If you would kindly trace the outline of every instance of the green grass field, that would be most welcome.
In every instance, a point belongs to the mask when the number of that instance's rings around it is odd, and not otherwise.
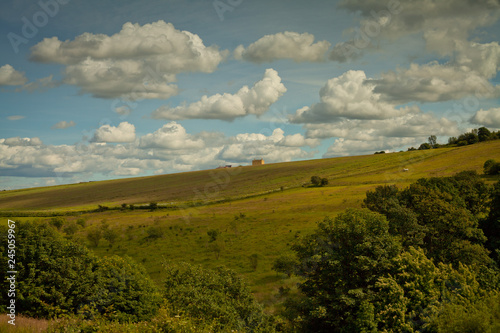
[[[86,220],[86,226],[78,230],[72,237],[77,243],[88,244],[86,232],[105,224],[120,234],[113,245],[102,239],[94,251],[100,255],[127,255],[144,265],[157,284],[162,281],[162,262],[166,260],[185,261],[209,267],[224,265],[238,272],[248,281],[257,297],[271,310],[280,300],[278,289],[282,286],[292,286],[297,282],[271,270],[272,262],[280,255],[289,251],[289,246],[299,234],[309,233],[315,228],[316,222],[327,216],[332,216],[349,207],[360,207],[366,191],[382,184],[393,184],[404,187],[421,177],[446,176],[465,170],[475,170],[481,174],[484,161],[492,158],[500,161],[500,140],[463,147],[337,158],[272,164],[262,166],[200,171],[167,175],[0,192],[0,213],[46,212],[47,216],[53,211],[68,212],[74,216],[66,216],[67,224],[82,218]],[[117,208],[123,203],[139,205],[157,202],[162,205],[177,205],[178,209],[140,210],[111,210],[103,212],[77,213],[104,205]],[[303,187],[313,175],[329,178],[329,185],[325,187]],[[212,229],[220,230],[217,250],[210,241],[207,232]],[[153,227],[164,233],[160,239],[148,238],[148,230]],[[259,259],[257,269],[253,270],[248,257],[256,253]],[[484,178],[490,183],[497,178]]]

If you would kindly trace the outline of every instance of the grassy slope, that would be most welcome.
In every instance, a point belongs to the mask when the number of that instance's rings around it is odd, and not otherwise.
[[[400,182],[405,183],[421,176],[449,174],[464,169],[472,169],[481,170],[482,164],[488,156],[500,156],[500,142],[496,141],[459,148],[448,148],[426,151],[407,152],[381,155],[370,155],[272,164],[256,167],[241,167],[230,169],[201,171],[146,177],[97,182],[0,192],[0,210],[30,210],[71,209],[95,207],[99,204],[116,205],[123,203],[176,202],[209,201],[227,198],[236,198],[278,189],[282,186],[286,188],[296,188],[309,181],[312,174],[328,178],[333,185],[350,185],[368,183]],[[410,168],[410,173],[401,173],[404,167]]]
[[[95,251],[102,255],[114,254],[127,255],[143,263],[155,281],[161,282],[161,260],[182,260],[210,267],[225,265],[242,274],[249,282],[258,298],[269,306],[279,301],[278,286],[293,285],[294,280],[283,279],[271,270],[272,262],[281,254],[286,252],[298,233],[306,234],[315,228],[315,222],[327,216],[333,216],[348,207],[360,207],[366,191],[380,184],[398,184],[401,188],[422,177],[451,175],[462,170],[476,170],[481,173],[483,162],[490,158],[500,160],[500,140],[466,147],[306,161],[240,168],[229,170],[212,170],[161,176],[4,192],[0,196],[0,210],[16,209],[35,210],[54,208],[70,210],[76,207],[94,207],[98,204],[147,203],[151,201],[166,202],[212,201],[225,198],[234,199],[226,202],[176,210],[143,211],[111,211],[84,215],[88,225],[73,236],[78,242],[86,243],[86,232],[105,223],[120,233],[121,237],[111,246],[103,239]],[[220,243],[222,249],[218,261],[209,246],[207,232],[211,229],[221,230]],[[329,178],[330,185],[323,188],[302,188],[302,184],[308,181],[313,174]],[[147,230],[151,226],[156,226],[164,230],[164,237],[156,240],[146,240]],[[248,256],[255,253],[259,255],[259,265],[256,271],[251,270]],[[80,217],[68,217],[69,222]],[[409,172],[403,172],[402,168],[408,168]],[[272,193],[265,192],[278,189]],[[285,191],[279,190],[282,185]]]

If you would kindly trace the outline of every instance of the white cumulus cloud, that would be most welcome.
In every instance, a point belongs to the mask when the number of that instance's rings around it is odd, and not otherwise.
[[[426,138],[432,134],[439,136],[453,136],[458,134],[459,130],[456,122],[447,119],[443,117],[439,118],[432,114],[419,111],[418,113],[413,113],[389,119],[379,120],[371,120],[347,119],[334,123],[312,124],[306,124],[306,137],[311,138],[323,139],[337,137],[351,140],[368,141],[379,140],[386,137],[396,137],[403,138],[407,137],[414,138]]]
[[[312,157],[315,152],[307,152],[301,148],[307,146],[313,147],[319,144],[319,140],[307,139],[300,135],[291,135],[285,136],[282,129],[276,127],[271,134],[267,136],[261,133],[242,133],[228,139],[218,155],[220,159],[241,163],[247,163],[253,159],[262,158],[268,162],[277,162],[290,161],[297,158],[303,158]],[[303,146],[298,146],[297,143],[303,143]]]
[[[484,110],[482,109],[476,112],[472,118],[470,120],[471,123],[485,126],[489,126],[497,128],[500,128],[500,108],[490,108],[492,109]]]
[[[176,150],[185,149],[199,149],[204,147],[204,142],[200,139],[193,138],[193,136],[187,133],[184,127],[174,121],[166,124],[161,128],[154,132],[141,137],[140,140],[140,148],[159,148]]]
[[[285,31],[272,35],[266,35],[250,45],[245,49],[243,45],[238,46],[234,52],[235,59],[242,59],[253,62],[259,63],[270,62],[281,59],[291,59],[297,62],[320,62],[325,60],[325,55],[331,44],[327,41],[319,41],[314,44],[314,35],[307,33],[300,34],[296,32]]]
[[[0,139],[0,143],[9,146],[13,147],[14,146],[40,146],[42,145],[42,141],[37,137],[31,138],[12,137],[10,138],[4,139]]]
[[[273,69],[267,69],[262,79],[254,84],[250,89],[247,85],[243,87],[235,94],[217,94],[210,96],[203,96],[199,101],[186,105],[178,106],[173,108],[166,106],[162,106],[153,112],[152,117],[156,119],[167,119],[171,120],[192,119],[220,119],[230,121],[238,117],[243,117],[250,114],[261,115],[269,109],[270,105],[276,102],[286,91],[286,87],[282,84],[281,79],[277,72]]]
[[[297,110],[295,115],[291,116],[291,121],[295,123],[318,123],[339,121],[340,118],[355,119],[385,119],[403,115],[411,112],[415,112],[414,108],[407,107],[398,109],[393,104],[383,101],[380,94],[374,93],[375,84],[366,84],[366,74],[362,71],[357,71],[351,70],[338,77],[329,80],[320,90],[320,102]]]
[[[227,55],[228,51],[219,51],[217,46],[206,47],[199,36],[188,31],[177,30],[171,23],[160,21],[144,25],[125,23],[120,32],[110,36],[102,34],[84,33],[73,40],[61,41],[56,37],[47,38],[32,47],[30,60],[47,63],[58,63],[66,65],[64,83],[79,86],[82,92],[89,93],[96,97],[105,98],[121,97],[133,100],[158,98],[165,99],[177,94],[179,88],[171,82],[176,82],[176,74],[184,72],[197,72],[212,73]]]
[[[0,139],[0,174],[5,175],[33,177],[62,177],[76,181],[88,180],[94,175],[136,176],[147,173],[163,173],[214,168],[221,165],[232,164],[249,164],[253,158],[263,158],[268,162],[281,162],[301,158],[311,158],[315,152],[305,151],[304,146],[314,147],[319,144],[319,140],[305,138],[300,134],[286,135],[282,129],[277,128],[268,135],[257,133],[241,133],[235,136],[228,137],[218,132],[202,132],[194,134],[188,133],[183,126],[175,122],[170,122],[157,130],[130,142],[113,144],[104,144],[97,142],[73,145],[43,145],[39,138],[16,138]],[[124,136],[133,134],[130,123],[122,123],[117,127],[101,126],[98,135],[103,135],[108,142],[122,140]]]
[[[122,122],[116,127],[109,125],[104,125],[100,127],[95,131],[93,139],[90,141],[100,143],[116,143],[133,142],[135,139],[135,126],[127,122]]]
[[[7,64],[1,67],[0,68],[0,86],[13,86],[22,85],[27,82],[27,79],[23,73],[16,70],[11,66],[11,65]]]
[[[500,89],[491,85],[487,78],[476,71],[464,66],[455,66],[451,64],[442,65],[436,62],[423,65],[413,64],[407,69],[400,69],[382,74],[382,78],[367,80],[367,84],[371,84],[375,87],[374,92],[382,94],[385,99],[394,103],[404,103],[412,101],[427,102],[435,102],[460,99],[467,96],[474,95],[485,97],[493,97],[499,94]]]

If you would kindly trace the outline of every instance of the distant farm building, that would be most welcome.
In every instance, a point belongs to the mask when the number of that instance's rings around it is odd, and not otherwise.
[[[252,166],[264,165],[265,163],[263,159],[254,159],[252,162]]]

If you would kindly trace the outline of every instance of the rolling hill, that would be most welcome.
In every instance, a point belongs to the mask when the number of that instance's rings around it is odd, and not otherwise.
[[[155,176],[47,187],[0,192],[0,210],[47,210],[77,208],[83,208],[100,204],[113,205],[126,204],[142,204],[151,202],[168,203],[186,203],[196,201],[208,202],[249,197],[274,191],[282,188],[287,189],[298,188],[309,181],[312,174],[328,178],[331,186],[354,186],[385,183],[399,183],[406,184],[421,177],[450,175],[464,169],[481,171],[484,161],[489,158],[500,158],[500,141],[494,141],[458,148],[444,148],[440,149],[347,157],[269,164],[254,167],[250,166],[198,171]],[[408,168],[409,172],[403,172],[403,168]]]
[[[271,309],[281,302],[280,287],[293,288],[297,282],[294,278],[288,279],[272,270],[273,260],[290,251],[290,246],[299,235],[311,232],[318,221],[327,216],[333,216],[349,207],[360,207],[366,191],[382,184],[395,184],[402,188],[422,177],[447,176],[466,170],[475,170],[481,174],[484,162],[491,158],[500,161],[500,140],[462,147],[324,159],[182,173],[165,175],[0,192],[0,214],[9,214],[11,219],[24,220],[23,213],[36,212],[50,220],[52,212],[66,212],[65,224],[61,229],[68,237],[81,244],[90,244],[87,238],[88,231],[98,228],[113,230],[117,235],[116,241],[101,239],[98,246],[92,248],[98,254],[103,256],[112,254],[127,255],[144,265],[151,276],[160,285],[162,281],[162,263],[169,260],[190,262],[212,268],[221,265],[227,266],[245,277],[258,299]],[[170,207],[152,211],[145,209],[120,209],[122,204],[146,205],[151,202]],[[313,175],[328,178],[330,185],[323,187],[311,187],[307,185]],[[217,248],[212,245],[206,233],[212,230],[218,230]],[[258,266],[254,270],[248,257],[254,254],[258,256]],[[98,205],[106,205],[113,209],[97,212]],[[66,226],[79,225],[76,231],[68,233]],[[491,183],[499,178],[489,176],[485,180]]]

